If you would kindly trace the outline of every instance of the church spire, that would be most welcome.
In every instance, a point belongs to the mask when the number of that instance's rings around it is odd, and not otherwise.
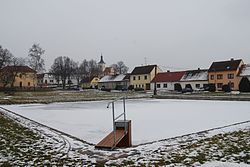
[[[101,54],[101,59],[99,63],[97,64],[105,64],[105,61],[104,63],[102,52]]]

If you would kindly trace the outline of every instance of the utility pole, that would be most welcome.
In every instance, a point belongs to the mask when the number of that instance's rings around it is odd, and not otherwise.
[[[155,79],[154,86],[154,95],[157,95],[157,89],[156,85],[156,81]],[[157,74],[157,65],[155,65],[155,78]]]

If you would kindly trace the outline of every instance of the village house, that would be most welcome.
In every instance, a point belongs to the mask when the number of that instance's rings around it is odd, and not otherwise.
[[[150,86],[151,81],[155,76],[155,74],[159,73],[161,71],[159,67],[156,65],[149,65],[145,66],[141,66],[135,67],[130,76],[130,85],[132,85],[136,90],[136,88],[140,88],[145,90],[149,90],[151,89]]]
[[[208,70],[206,69],[202,70],[198,68],[198,70],[190,70],[186,71],[180,80],[180,85],[181,83],[182,88],[186,88],[188,87],[192,89],[193,90],[200,90],[208,87]]]
[[[36,71],[27,66],[5,66],[7,67],[3,67],[0,71],[0,74],[1,78],[0,87],[12,87],[20,89],[28,89],[33,88],[37,86],[37,76]]]
[[[215,85],[216,90],[222,90],[223,85],[229,85],[232,91],[233,90],[239,90],[239,83],[240,79],[239,76],[243,63],[244,65],[243,60],[240,59],[236,60],[232,59],[228,61],[223,61],[213,62],[208,71],[208,78],[209,84],[211,84]]]
[[[41,74],[37,74],[37,83],[38,87],[50,87],[48,88],[62,87],[62,81],[61,77],[57,77],[52,73],[43,73]],[[66,78],[66,87],[73,86],[77,86],[78,84],[78,82],[75,76],[71,76],[71,78]]]
[[[85,78],[81,80],[81,87],[84,88],[97,88],[98,86],[98,82],[101,80],[97,77],[85,77]]]
[[[37,74],[37,85],[40,87],[53,87],[57,86],[58,82],[52,73],[44,73],[40,74]]]
[[[172,72],[168,71],[169,72],[162,72],[157,74],[151,82],[151,90],[154,90],[154,84],[156,84],[156,90],[161,91],[172,91],[177,90],[177,84],[180,84],[180,80],[183,76],[186,73],[183,71]]]
[[[107,75],[101,78],[98,83],[98,88],[108,89],[113,90],[127,90],[127,89],[129,85],[129,76],[124,74],[121,74],[117,75]]]

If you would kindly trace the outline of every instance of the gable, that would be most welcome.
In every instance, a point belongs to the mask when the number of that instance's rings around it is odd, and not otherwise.
[[[234,59],[227,61],[213,62],[208,71],[211,72],[215,72],[230,71],[236,71],[239,67],[242,61],[241,59],[237,60],[232,60]]]

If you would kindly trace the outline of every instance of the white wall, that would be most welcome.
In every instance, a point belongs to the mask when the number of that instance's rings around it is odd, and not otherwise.
[[[200,89],[196,87],[196,84],[200,84],[200,88],[203,88],[204,86],[204,84],[208,84],[208,81],[188,81],[190,82],[186,81],[188,82],[180,82],[180,83],[183,89],[184,88],[186,87],[186,84],[190,84],[191,85],[193,90],[198,90]]]
[[[179,82],[158,82],[155,84],[160,84],[160,88],[157,87],[157,90],[161,90],[172,91],[174,90],[174,85]],[[151,83],[151,90],[154,90],[154,83]],[[167,84],[167,87],[164,87],[164,84]]]

